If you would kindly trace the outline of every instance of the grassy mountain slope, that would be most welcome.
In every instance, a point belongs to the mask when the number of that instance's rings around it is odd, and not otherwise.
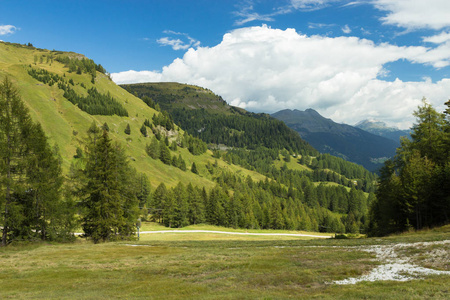
[[[100,125],[106,122],[109,126],[111,138],[121,144],[126,150],[130,158],[131,165],[139,171],[147,174],[153,187],[163,182],[170,186],[174,186],[180,181],[186,184],[190,182],[199,186],[211,187],[215,185],[212,178],[205,166],[208,162],[212,164],[216,161],[211,155],[211,151],[199,156],[191,155],[188,150],[179,147],[176,152],[170,152],[173,156],[181,153],[188,167],[195,162],[199,170],[199,176],[188,171],[184,172],[172,166],[164,165],[161,161],[152,159],[145,153],[145,147],[153,135],[150,130],[149,137],[144,137],[139,130],[145,119],[150,119],[157,112],[139,99],[118,86],[104,74],[96,72],[95,84],[91,84],[91,77],[87,74],[69,73],[67,67],[55,60],[47,62],[45,57],[50,56],[56,57],[60,56],[85,57],[79,54],[38,49],[21,45],[0,42],[0,81],[7,75],[17,87],[22,98],[25,102],[33,119],[41,124],[52,144],[55,143],[59,146],[64,170],[68,170],[78,147],[82,147],[84,138],[87,130],[94,121]],[[74,82],[73,90],[82,95],[87,95],[86,90],[95,86],[98,91],[104,94],[108,93],[128,110],[129,117],[91,115],[81,110],[63,97],[63,91],[56,85],[50,86],[34,79],[28,73],[30,66],[35,69],[44,69]],[[265,179],[263,175],[218,160],[218,168],[241,174],[244,178],[249,175],[258,180]],[[123,132],[128,123],[131,127],[131,134],[127,135]],[[178,134],[183,134],[182,130],[178,128]],[[39,61],[42,56],[44,61]]]
[[[295,130],[307,141],[320,151],[344,158],[348,160],[362,165],[369,170],[374,171],[380,167],[384,159],[388,158],[394,155],[397,144],[392,140],[372,134],[363,130],[349,125],[336,123],[329,119],[324,118],[318,113],[310,108],[305,111],[293,110],[286,110],[280,111],[272,115],[274,117],[285,122],[291,128]]]

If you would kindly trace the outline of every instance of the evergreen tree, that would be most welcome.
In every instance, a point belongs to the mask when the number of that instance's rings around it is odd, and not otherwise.
[[[102,127],[102,129],[108,132],[110,131],[108,124],[105,122]]]
[[[82,221],[82,226],[86,236],[91,237],[95,243],[112,240],[127,238],[134,234],[134,224],[136,221],[138,213],[138,203],[132,182],[134,170],[130,168],[123,149],[118,144],[112,144],[107,132],[103,130],[103,134],[93,143],[88,145],[88,155],[86,165],[84,172],[86,180],[82,188],[83,196],[81,200],[81,204],[84,210]]]
[[[153,136],[151,140],[150,144],[147,144],[146,149],[147,154],[152,158],[154,159],[158,159],[160,155],[160,148],[158,139],[154,136]]]
[[[193,162],[191,168],[191,172],[195,174],[198,174],[198,172],[195,162]]]
[[[191,183],[189,183],[188,187],[187,185],[188,205],[189,209],[188,214],[189,223],[192,224],[199,224],[205,222],[205,209],[204,202],[201,196],[199,191],[193,187]]]
[[[433,107],[424,100],[422,105],[413,113],[417,120],[412,129],[411,140],[403,140],[394,160],[385,162],[385,166],[381,170],[380,180],[375,201],[371,200],[370,211],[369,235],[384,235],[394,232],[407,230],[411,226],[417,229],[448,223],[450,214],[449,188],[447,183],[449,178],[447,172],[449,164],[448,155],[450,150],[447,146],[446,141],[449,125],[444,116],[435,111]]]
[[[140,129],[140,131],[144,137],[147,137],[148,136],[147,131],[145,124],[143,124]]]
[[[138,181],[137,185],[136,196],[139,202],[139,207],[142,208],[149,205],[151,191],[150,190],[150,183],[146,174],[141,172],[138,176]]]
[[[181,154],[179,154],[178,159],[178,166],[182,171],[186,171],[187,169],[185,160],[182,158]]]
[[[161,161],[165,164],[170,165],[171,163],[171,157],[170,150],[169,150],[164,142],[160,142],[159,145],[159,157]]]
[[[14,239],[31,239],[35,238],[46,239],[65,239],[72,237],[73,211],[65,210],[68,206],[61,200],[61,188],[63,181],[61,173],[61,162],[56,153],[49,145],[40,125],[33,123],[21,98],[9,79],[5,78],[0,85],[0,206],[1,210],[0,225],[2,229],[2,236],[1,245],[5,246]]]
[[[131,133],[131,129],[129,124],[128,123],[124,131],[125,134],[130,135]]]
[[[162,217],[163,211],[166,206],[167,197],[168,193],[167,189],[164,183],[161,183],[155,190],[155,191],[152,196],[151,205],[151,212],[154,220],[158,222],[162,222]]]

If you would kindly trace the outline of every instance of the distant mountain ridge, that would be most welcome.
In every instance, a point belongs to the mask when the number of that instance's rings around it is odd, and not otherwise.
[[[405,136],[409,138],[410,130],[401,130],[395,127],[391,127],[387,126],[384,122],[376,120],[370,120],[366,119],[359,122],[354,126],[366,131],[376,135],[384,137],[392,140],[397,143],[398,146],[400,146],[400,138]]]
[[[339,124],[330,119],[325,118],[316,111],[312,109],[308,109],[304,111],[286,109],[271,115],[280,120],[284,121],[286,125],[298,132],[302,138],[308,142],[314,147],[321,152],[327,153],[344,158],[348,160],[362,165],[369,170],[374,171],[378,169],[382,164],[384,160],[394,155],[397,145],[393,140],[373,134],[358,128],[345,124]]]

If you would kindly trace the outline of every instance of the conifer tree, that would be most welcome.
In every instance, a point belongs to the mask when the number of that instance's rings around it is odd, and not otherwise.
[[[147,154],[152,158],[154,159],[158,159],[160,154],[160,152],[159,148],[160,148],[158,139],[154,136],[153,136],[151,140],[150,144],[147,144],[146,149]]]
[[[102,129],[108,132],[110,131],[108,124],[105,122],[102,127]]]
[[[195,174],[198,174],[198,172],[195,162],[193,162],[191,168],[191,172]]]
[[[86,182],[82,188],[83,196],[81,203],[84,210],[82,221],[82,226],[86,236],[91,237],[95,243],[102,241],[107,241],[126,238],[134,233],[134,224],[137,218],[138,212],[138,203],[132,182],[134,170],[130,168],[123,149],[117,144],[113,144],[106,131],[93,143],[88,146],[88,157],[84,171]]]
[[[143,124],[140,129],[140,131],[144,137],[147,137],[148,136],[147,131],[145,124]]]
[[[131,133],[131,129],[129,124],[128,123],[124,131],[125,134],[130,135]]]
[[[69,223],[73,220],[73,212],[63,211],[66,207],[61,198],[61,188],[63,181],[61,173],[60,160],[49,145],[40,125],[33,123],[26,108],[17,91],[9,79],[5,78],[0,85],[0,206],[1,210],[0,225],[2,229],[2,236],[1,245],[5,246],[11,241],[17,238],[24,239],[38,238],[43,239],[64,239],[71,235]]]
[[[165,164],[170,165],[171,163],[171,157],[170,150],[169,150],[164,142],[160,142],[159,145],[159,157],[161,161]]]

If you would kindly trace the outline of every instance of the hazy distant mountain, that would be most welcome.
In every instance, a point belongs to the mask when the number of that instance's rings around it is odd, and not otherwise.
[[[397,145],[393,140],[373,134],[358,128],[345,124],[339,124],[322,116],[316,111],[312,109],[307,109],[306,111],[292,110],[283,110],[271,115],[284,122],[291,128],[298,132],[304,140],[308,142],[319,151],[342,157],[348,160],[362,165],[372,171],[377,170],[382,164],[385,159],[394,156]]]
[[[410,133],[410,130],[401,130],[395,127],[389,127],[383,122],[375,120],[367,120],[367,119],[357,123],[355,126],[356,127],[376,135],[388,138],[396,142],[398,147],[400,144],[400,137],[405,136],[409,137]]]

